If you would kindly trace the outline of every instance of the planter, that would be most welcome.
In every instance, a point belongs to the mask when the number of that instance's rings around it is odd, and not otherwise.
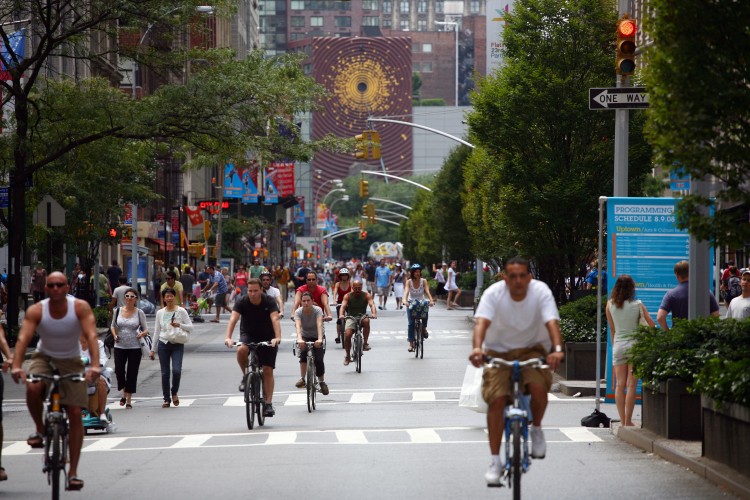
[[[687,389],[688,384],[681,379],[671,378],[655,387],[651,386],[644,386],[642,393],[642,426],[647,429],[661,436],[671,439],[698,440],[702,439],[701,414],[701,404],[700,395],[688,393]]]
[[[559,375],[567,380],[596,380],[596,342],[567,342],[565,345],[565,358],[555,371]],[[607,345],[602,343],[600,352],[601,360],[600,379],[605,377],[606,359],[606,353]]]
[[[701,397],[703,425],[702,455],[710,459],[728,466],[746,476],[750,477],[750,426],[750,408],[730,403],[719,404],[706,396]]]
[[[474,292],[474,288],[469,290],[462,290],[462,292],[458,299],[457,303],[458,303],[459,307],[474,307],[474,299],[475,301]]]

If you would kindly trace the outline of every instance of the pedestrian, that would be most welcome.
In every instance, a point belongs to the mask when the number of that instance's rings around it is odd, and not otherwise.
[[[234,286],[239,288],[239,295],[240,297],[246,294],[247,288],[247,281],[249,276],[245,269],[243,265],[239,265],[237,271],[234,276]]]
[[[610,344],[612,348],[612,365],[614,370],[615,386],[615,400],[618,413],[623,426],[633,426],[632,417],[636,399],[637,378],[633,374],[632,365],[629,361],[629,351],[634,341],[632,337],[638,330],[642,318],[651,327],[656,326],[645,305],[639,300],[635,300],[635,283],[631,275],[623,274],[618,277],[606,305],[606,316],[610,331]]]
[[[406,273],[403,271],[401,263],[396,263],[394,272],[393,277],[393,290],[397,305],[397,309],[403,309],[403,300],[405,289]]]
[[[301,298],[301,307],[296,310],[294,314],[299,352],[299,358],[301,379],[295,384],[297,388],[305,388],[305,377],[307,369],[307,354],[308,348],[305,342],[314,342],[314,348],[313,352],[315,368],[315,374],[319,382],[321,392],[324,396],[329,394],[329,389],[324,379],[325,373],[323,339],[323,310],[313,303],[312,294],[304,291]]]
[[[107,306],[111,298],[112,289],[110,287],[109,281],[103,271],[100,270],[96,283],[93,274],[90,279],[91,286],[91,290],[95,290],[95,295],[96,299],[94,303],[97,306]]]
[[[192,294],[194,289],[195,281],[195,276],[192,271],[189,265],[186,264],[183,269],[183,271],[178,280],[182,286],[183,291],[183,295],[185,298],[184,304],[187,309],[188,295]]]
[[[391,277],[392,273],[390,269],[386,266],[385,259],[381,259],[379,265],[375,270],[375,284],[380,304],[379,309],[384,310],[386,309],[386,305],[392,282]]]
[[[4,377],[0,375],[0,481],[4,481],[8,479],[8,476],[5,470],[2,466],[2,447],[4,439],[4,432],[2,418],[2,403],[4,399]],[[13,356],[8,345],[3,327],[0,324],[0,350],[3,356],[2,367],[2,372],[7,372],[13,362]]]
[[[406,285],[404,300],[407,305],[407,319],[408,323],[407,332],[407,339],[409,343],[408,351],[413,353],[414,349],[415,333],[414,321],[418,313],[423,319],[423,338],[427,339],[429,335],[427,327],[429,312],[429,307],[434,306],[434,300],[430,293],[429,286],[426,280],[421,275],[421,265],[417,263],[411,265],[410,270],[410,277]]]
[[[279,307],[279,315],[282,319],[284,315],[284,307],[283,303],[281,299],[281,294],[279,289],[271,285],[272,281],[272,276],[270,272],[263,272],[260,276],[260,280],[262,288],[262,292],[272,299],[276,300]]]
[[[160,364],[163,399],[162,408],[169,408],[171,394],[171,402],[176,408],[180,403],[178,395],[181,379],[181,375],[185,344],[169,339],[168,334],[173,329],[180,329],[189,334],[194,329],[188,313],[185,309],[175,304],[175,289],[167,288],[162,291],[162,296],[165,306],[156,313],[155,324],[152,342],[152,347],[149,355],[151,360],[155,360],[155,349],[158,350]]]
[[[728,267],[724,273],[726,277],[721,280],[721,291],[726,306],[728,307],[734,298],[742,295],[741,278],[741,274],[737,267],[732,264]]]
[[[263,294],[260,281],[256,278],[249,278],[248,283],[248,292],[235,305],[227,326],[225,344],[229,348],[233,348],[232,334],[236,325],[240,320],[240,336],[237,348],[237,362],[243,375],[239,387],[240,393],[245,391],[245,370],[249,354],[248,343],[270,342],[271,346],[260,346],[257,351],[258,358],[263,374],[263,385],[265,401],[264,416],[272,417],[276,414],[272,404],[274,388],[274,373],[276,357],[278,352],[278,345],[281,341],[281,328],[277,301]]]
[[[161,287],[164,282],[166,278],[166,270],[164,269],[163,262],[158,259],[154,261],[153,281],[154,291],[154,295],[153,300],[154,304],[159,304],[161,295],[160,296]]]
[[[664,331],[670,330],[667,321],[667,315],[671,313],[673,324],[675,319],[688,319],[689,275],[689,262],[684,260],[675,264],[674,269],[674,273],[678,283],[676,287],[668,291],[664,296],[661,304],[657,313],[657,322]],[[718,317],[720,313],[718,304],[713,294],[708,290],[706,290],[707,298],[709,305],[710,316]]]
[[[447,271],[447,277],[445,287],[446,292],[447,290],[447,309],[449,310],[459,306],[457,302],[462,290],[457,286],[456,281],[457,274],[456,271],[457,262],[453,259]],[[452,296],[454,300],[451,300]]]
[[[34,303],[37,303],[45,298],[45,292],[47,273],[41,261],[36,263],[36,267],[31,277],[31,282],[30,291],[32,291]]]
[[[726,314],[726,318],[743,319],[750,317],[750,270],[746,269],[743,269],[740,284],[742,289],[742,293],[739,297],[734,297],[730,303]]]
[[[27,309],[17,340],[12,367],[12,377],[16,383],[26,380],[26,373],[22,366],[28,345],[35,333],[39,335],[40,341],[28,367],[28,373],[52,375],[54,368],[62,375],[86,372],[85,377],[88,382],[95,382],[100,374],[100,363],[94,314],[88,302],[68,295],[69,289],[67,280],[63,273],[53,272],[47,276],[47,298]],[[82,409],[88,406],[87,383],[64,379],[61,383],[61,404],[65,406],[69,424],[69,465],[66,490],[81,490],[84,484],[77,471],[83,440]],[[35,426],[35,432],[28,437],[27,444],[33,448],[44,448],[43,400],[46,387],[45,383],[26,383],[26,403]],[[90,367],[86,369],[80,355],[80,334],[85,336],[90,352]]]
[[[290,279],[290,273],[288,267],[282,262],[277,268],[274,273],[274,277],[279,288],[282,300],[282,305],[284,305],[288,297],[288,287]]]
[[[374,298],[376,294],[376,288],[375,284],[376,276],[376,271],[377,267],[375,264],[373,259],[369,259],[364,269],[364,277],[367,282],[367,290]],[[355,272],[355,279],[358,277]]]
[[[216,307],[216,318],[210,321],[214,323],[219,323],[220,314],[226,307],[226,298],[229,286],[225,279],[223,274],[217,270],[213,265],[209,265],[206,270],[209,275],[207,289],[203,290],[206,292],[215,293],[214,299],[214,303]]]
[[[118,279],[118,286],[113,290],[110,305],[110,311],[112,311],[117,307],[121,307],[125,306],[126,301],[124,297],[127,291],[131,289],[127,284],[127,277],[122,275]]]
[[[107,270],[107,276],[112,290],[119,286],[119,277],[123,274],[123,270],[119,267],[117,259],[111,260],[111,266]]]
[[[162,284],[160,289],[161,299],[161,306],[164,307],[165,305],[163,295],[163,291],[168,288],[175,290],[175,305],[179,306],[183,306],[185,302],[184,297],[184,290],[181,282],[177,280],[177,274],[172,270],[166,271],[166,282]]]
[[[306,284],[306,279],[307,275],[311,270],[308,261],[303,260],[300,266],[295,273],[294,277],[294,281],[295,289],[298,289]]]
[[[261,265],[258,259],[253,259],[253,265],[249,268],[248,272],[249,278],[260,278],[261,273],[265,272],[266,270],[265,266]]]
[[[468,359],[477,368],[483,367],[485,356],[523,361],[544,356],[549,369],[533,369],[521,370],[521,385],[531,397],[532,423],[530,427],[531,447],[531,457],[538,459],[546,457],[546,444],[542,425],[552,381],[552,370],[556,369],[564,358],[563,341],[559,326],[559,314],[552,292],[546,284],[532,278],[528,261],[517,256],[506,261],[504,279],[495,283],[485,290],[476,309],[473,336],[473,350]],[[500,367],[485,370],[483,376],[482,397],[488,403],[487,424],[491,461],[485,476],[488,485],[495,486],[500,484],[503,466],[499,453],[504,426],[504,410],[512,394],[511,368]]]
[[[125,406],[126,409],[132,409],[132,395],[136,392],[137,380],[142,354],[140,343],[140,339],[148,335],[148,331],[145,313],[137,307],[137,292],[132,288],[128,288],[124,294],[125,306],[114,309],[111,330],[115,340],[114,349],[115,373],[118,386],[117,390],[123,392],[120,401],[120,406]]]
[[[435,271],[434,279],[436,282],[436,298],[442,297],[446,295],[445,286],[446,280],[447,266],[446,262],[433,266],[434,273]]]

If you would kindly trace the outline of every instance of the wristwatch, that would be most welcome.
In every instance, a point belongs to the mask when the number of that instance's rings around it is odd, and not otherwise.
[[[557,353],[564,352],[563,347],[562,345],[555,345],[554,348],[554,352]]]

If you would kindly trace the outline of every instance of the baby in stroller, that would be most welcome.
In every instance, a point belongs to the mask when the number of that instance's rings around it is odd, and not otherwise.
[[[98,340],[99,354],[101,369],[100,377],[94,382],[88,384],[88,392],[89,398],[88,409],[83,411],[83,418],[84,430],[93,429],[102,429],[107,430],[112,421],[110,413],[106,405],[107,396],[112,385],[110,380],[113,370],[105,365],[107,357],[103,340]],[[88,345],[84,336],[80,336],[81,350],[81,356],[86,366],[90,365],[90,357],[88,349]]]
[[[207,299],[202,297],[198,298],[193,294],[188,295],[188,311],[190,315],[191,321],[194,323],[199,323],[206,322],[202,316],[203,313],[208,311],[209,307]]]

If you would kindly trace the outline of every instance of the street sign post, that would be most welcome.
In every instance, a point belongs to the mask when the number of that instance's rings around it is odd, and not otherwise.
[[[648,96],[645,87],[622,87],[618,88],[589,88],[589,109],[594,110],[617,109],[644,109],[649,107]]]

